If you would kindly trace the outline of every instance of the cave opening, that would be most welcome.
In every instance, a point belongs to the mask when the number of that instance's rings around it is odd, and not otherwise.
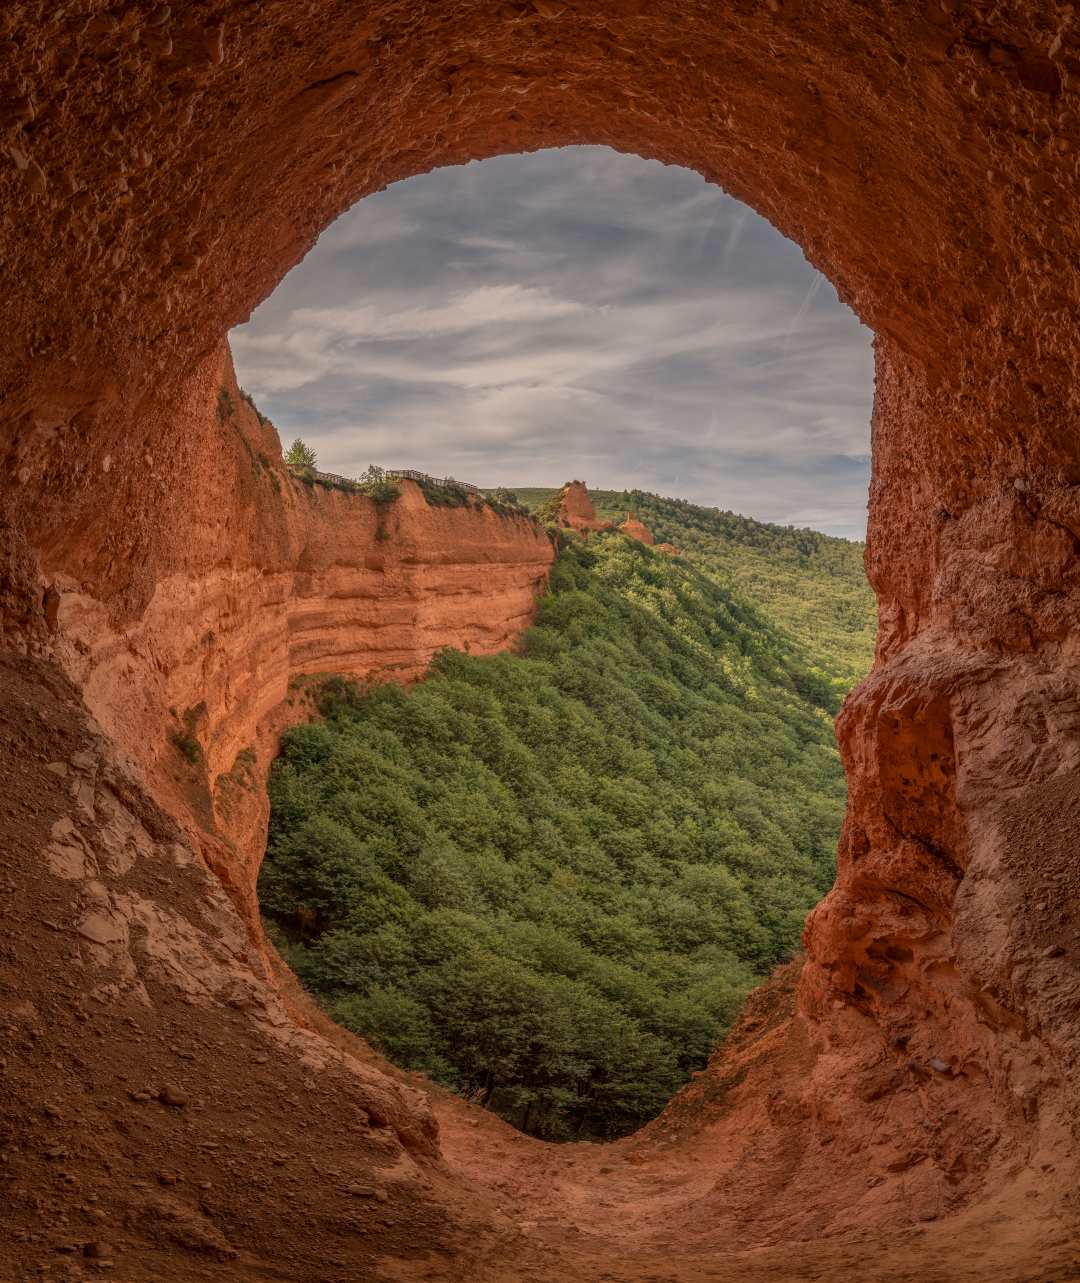
[[[5,646],[5,893],[13,906],[3,951],[6,1071],[0,1101],[12,1231],[0,1249],[12,1275],[67,1272],[111,1245],[83,1229],[94,1208],[116,1229],[126,1278],[160,1278],[178,1251],[221,1254],[238,1276],[510,1279],[852,1277],[966,1274],[1000,1282],[1075,1274],[1077,1232],[1076,631],[1075,531],[1080,530],[1075,102],[1080,47],[1068,5],[751,0],[725,5],[626,0],[347,5],[15,3],[1,13],[5,318],[0,363],[3,467],[0,620]],[[339,214],[390,182],[466,160],[589,142],[688,166],[743,199],[802,247],[877,338],[867,570],[880,606],[874,670],[847,701],[838,730],[850,790],[834,888],[809,918],[806,963],[784,992],[758,991],[732,1048],[645,1131],[613,1147],[537,1147],[460,1102],[420,1098],[404,1076],[377,1072],[263,965],[254,886],[266,834],[262,775],[299,676],[339,670],[365,647],[332,616],[364,569],[363,540],[331,493],[317,509],[276,470],[255,420],[239,432],[220,391],[233,392],[225,340]],[[178,737],[202,768],[178,781]]]
[[[753,987],[798,950],[805,915],[831,887],[845,795],[830,719],[871,663],[875,617],[862,566],[862,536],[871,376],[870,337],[793,244],[750,210],[692,172],[600,148],[579,147],[480,161],[397,183],[344,215],[231,340],[242,397],[280,433],[294,477],[377,499],[380,572],[393,575],[409,501],[453,516],[460,539],[483,509],[510,528],[546,525],[559,554],[548,580],[509,633],[445,630],[401,672],[388,652],[307,693],[322,720],[289,731],[270,777],[270,843],[259,881],[263,914],[281,952],[328,1013],[404,1069],[423,1072],[543,1139],[612,1138],[649,1122],[707,1061]],[[421,681],[405,698],[384,683]],[[543,482],[588,475],[568,488]]]

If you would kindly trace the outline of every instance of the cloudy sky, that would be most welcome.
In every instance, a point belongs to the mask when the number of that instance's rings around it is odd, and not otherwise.
[[[640,487],[757,517],[862,538],[865,526],[872,371],[870,336],[798,250],[748,209],[690,171],[598,148],[581,147],[502,157],[407,180],[361,202],[325,232],[315,248],[232,338],[239,379],[277,426],[285,443],[300,434],[317,449],[322,468],[355,476],[370,464],[413,467],[490,486],[558,485],[574,476],[604,488]]]

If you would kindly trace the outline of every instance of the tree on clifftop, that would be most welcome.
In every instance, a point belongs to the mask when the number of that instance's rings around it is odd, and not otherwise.
[[[307,445],[301,438],[297,437],[292,443],[285,455],[285,462],[292,467],[303,468],[315,468],[317,464],[317,455],[314,449]]]

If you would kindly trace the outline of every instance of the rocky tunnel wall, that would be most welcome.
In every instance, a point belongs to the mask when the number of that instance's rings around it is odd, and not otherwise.
[[[1066,834],[1075,799],[1080,451],[1077,444],[1078,223],[1080,45],[1072,6],[1047,0],[855,3],[851,0],[599,0],[347,4],[208,0],[188,6],[83,2],[9,5],[0,13],[4,320],[0,360],[5,551],[0,589],[6,643],[59,656],[103,707],[125,680],[124,707],[158,707],[171,679],[153,667],[181,631],[198,636],[217,592],[274,592],[275,566],[303,585],[305,545],[291,492],[253,521],[242,467],[221,468],[223,431],[215,401],[227,329],[246,318],[335,216],[384,184],[444,163],[565,143],[601,143],[694,168],[750,204],[801,245],[878,338],[867,568],[880,603],[876,670],[848,702],[838,728],[852,788],[835,889],[811,919],[799,1009],[828,1043],[865,1048],[917,1078],[933,1060],[986,1084],[969,1112],[1013,1121],[1025,1161],[1073,1125],[1066,1088],[1076,1069],[1076,873]],[[139,642],[151,662],[133,676],[78,647],[92,616]],[[243,645],[214,682],[240,699]],[[282,612],[298,653],[303,651],[302,603]],[[247,732],[213,731],[223,765]],[[163,668],[199,667],[180,645]]]

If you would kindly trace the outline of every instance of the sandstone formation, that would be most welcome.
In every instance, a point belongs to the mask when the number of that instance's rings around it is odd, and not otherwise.
[[[655,541],[653,534],[645,524],[639,520],[635,512],[628,512],[626,519],[618,528],[626,535],[650,546],[654,545]]]
[[[120,744],[137,747],[136,756],[147,769],[172,780],[177,763],[176,739],[191,736],[217,809],[229,804],[231,826],[240,824],[234,779],[238,761],[258,775],[266,766],[283,723],[308,711],[295,683],[319,673],[345,673],[364,679],[412,681],[422,674],[436,650],[447,645],[484,655],[510,646],[530,622],[553,555],[548,539],[531,521],[497,516],[490,508],[430,508],[416,483],[401,482],[401,498],[387,505],[318,484],[306,484],[283,466],[276,432],[241,396],[226,349],[207,367],[207,386],[223,441],[208,486],[230,479],[239,493],[227,509],[209,509],[207,525],[219,522],[219,540],[231,537],[234,549],[186,574],[161,575],[137,620],[117,621],[82,581],[61,572],[48,576],[54,649],[104,731]],[[259,792],[253,826],[231,834],[244,861],[241,874],[225,856],[222,873],[255,926],[254,878],[261,855],[265,806]]]
[[[598,519],[585,482],[575,480],[564,485],[559,497],[556,524],[587,535],[591,531],[606,530],[611,528],[611,522]]]
[[[0,615],[4,794],[0,875],[10,913],[0,953],[0,1125],[6,1225],[0,1248],[5,1278],[73,1278],[115,1258],[113,1277],[478,1280],[908,1278],[1011,1282],[1076,1277],[1080,1028],[1080,783],[1080,448],[1078,442],[1080,41],[1073,6],[1053,0],[887,0],[871,9],[852,0],[635,0],[329,4],[306,0],[173,4],[16,0],[0,10],[0,256],[4,285],[0,364]],[[280,474],[270,429],[234,413],[222,342],[340,212],[389,181],[477,156],[588,141],[698,168],[793,237],[877,336],[868,572],[881,604],[876,669],[848,700],[837,727],[851,788],[835,888],[809,920],[806,963],[761,990],[716,1060],[647,1131],[616,1146],[547,1148],[374,1063],[361,1045],[324,1025],[268,961],[250,913],[263,815],[262,774],[292,674],[393,665],[412,676],[442,638],[498,647],[514,634],[547,561],[534,536],[475,513],[424,513],[410,495],[393,530],[359,500],[302,490]],[[209,766],[185,763],[169,736],[194,737]]]

